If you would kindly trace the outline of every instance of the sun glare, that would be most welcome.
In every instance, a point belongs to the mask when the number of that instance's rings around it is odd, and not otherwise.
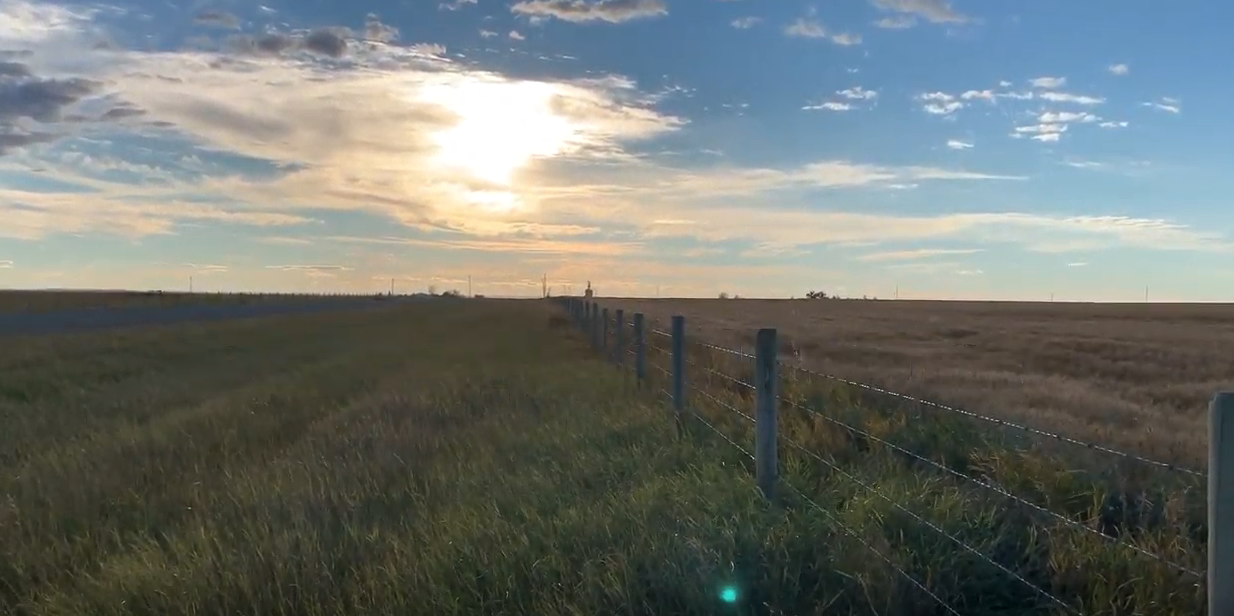
[[[512,185],[516,171],[527,165],[532,158],[555,156],[568,147],[575,131],[567,120],[553,113],[551,104],[555,88],[550,83],[471,81],[463,83],[444,84],[428,87],[423,94],[427,100],[442,105],[458,116],[457,124],[435,134],[432,138],[439,149],[434,160],[443,166],[463,169],[474,178],[500,185]]]

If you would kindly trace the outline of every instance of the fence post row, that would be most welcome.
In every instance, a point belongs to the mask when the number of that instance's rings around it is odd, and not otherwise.
[[[625,328],[624,313],[624,309],[616,309],[615,313],[616,335],[615,347],[613,357],[614,363],[619,367],[624,366],[625,360],[624,361],[625,354],[624,337]]]
[[[684,408],[684,315],[674,315],[671,319],[671,377],[672,383],[671,388],[674,416],[679,435],[682,431],[682,412]]]
[[[635,313],[633,317],[633,329],[635,357],[635,374],[637,383],[641,388],[645,379],[645,347],[644,326],[645,318],[643,313]]]
[[[763,328],[758,331],[756,339],[756,380],[755,455],[756,483],[766,498],[773,499],[778,470],[777,441],[777,413],[776,409],[777,391],[777,330],[773,328]]]
[[[1208,565],[1207,569],[1208,613],[1212,615],[1234,614],[1234,516],[1234,392],[1219,392],[1210,402],[1208,489]]]

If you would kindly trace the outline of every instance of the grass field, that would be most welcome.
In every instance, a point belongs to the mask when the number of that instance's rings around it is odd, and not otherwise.
[[[680,441],[654,381],[638,392],[629,377],[591,354],[556,309],[540,302],[444,300],[361,311],[49,337],[6,339],[0,367],[0,612],[24,615],[160,614],[938,614],[943,610],[841,529],[853,531],[963,614],[1038,614],[1056,611],[1047,600],[896,510],[880,493],[921,515],[1086,614],[1202,614],[1202,587],[1091,533],[1074,533],[800,413],[783,411],[783,432],[877,489],[877,495],[805,456],[782,453],[786,482],[803,490],[832,518],[786,492],[774,505],[757,494],[742,454],[692,423]],[[916,410],[883,405],[827,384],[785,379],[785,397],[818,406],[879,436],[1003,483],[1088,525],[1113,495],[1154,491],[1161,506],[1150,515],[1119,518],[1122,535],[1191,567],[1204,567],[1193,487],[1138,475],[1133,484],[1075,472],[1029,445],[947,418],[922,421]],[[741,442],[751,442],[743,420],[698,403],[699,412]],[[702,379],[692,383],[735,405],[747,404],[742,393]],[[720,368],[724,358],[699,356],[698,360]],[[736,601],[725,603],[720,591],[732,587]]]
[[[673,313],[687,316],[687,331],[718,344],[750,347],[757,327],[779,328],[786,362],[799,352],[803,366],[919,396],[1195,468],[1207,464],[1206,404],[1216,392],[1229,387],[1234,373],[1234,355],[1226,351],[1234,344],[1234,305],[1110,304],[877,301],[650,300],[600,300],[601,305],[644,313],[664,324]]]
[[[32,290],[0,290],[0,314],[19,313],[42,313],[62,310],[185,306],[225,304],[243,304],[304,301],[328,301],[331,296],[286,294],[193,293],[148,291],[54,291]]]

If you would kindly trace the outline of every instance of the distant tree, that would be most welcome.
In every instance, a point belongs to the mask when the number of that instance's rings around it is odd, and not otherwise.
[[[430,285],[428,288],[428,293],[431,295],[437,295],[437,290],[435,285]]]
[[[462,296],[461,292],[457,290],[451,289],[453,290],[446,291],[441,294],[442,297],[458,298]]]
[[[825,292],[821,291],[817,291],[811,290],[806,293],[806,299],[828,299],[830,298]]]
[[[720,292],[718,296],[719,299],[724,300],[729,299],[729,294],[726,292]]]

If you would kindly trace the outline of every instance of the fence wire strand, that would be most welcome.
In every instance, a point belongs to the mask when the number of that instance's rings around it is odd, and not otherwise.
[[[741,417],[751,424],[756,423],[756,419],[732,405],[721,400],[702,389],[703,388],[693,387],[693,391],[700,394],[723,408]]]
[[[755,456],[750,451],[743,447],[708,421],[696,413],[692,412],[689,414],[699,422],[739,451],[750,460],[755,460]]]
[[[889,390],[876,386],[846,379],[833,375],[816,372],[802,367],[781,363],[781,365],[800,373],[840,382],[863,389],[965,416],[1074,445],[1177,472],[1203,478],[1208,474],[1184,467],[1151,459],[1135,454],[1117,450],[1097,444],[1078,440],[1064,435],[1053,433],[944,404]]]
[[[754,385],[709,367],[700,364],[685,357],[686,364],[700,368],[707,373],[724,379],[732,383],[746,388],[752,392],[756,389]]]
[[[956,478],[984,488],[1048,516],[1072,528],[1077,528],[1102,538],[1107,541],[1124,546],[1144,556],[1151,558],[1180,572],[1203,580],[1204,574],[1173,562],[1159,555],[1101,532],[1034,503],[1014,494],[1000,486],[960,472],[841,421],[833,418],[817,410],[806,407],[792,401],[785,401],[793,407],[823,419],[849,431],[930,466]]]
[[[787,438],[780,438],[789,446],[824,464],[847,479],[883,500],[899,511],[938,534],[946,538],[961,548],[1000,570],[1033,591],[1048,599],[1073,614],[1078,614],[1075,609],[1062,600],[1036,585],[1014,571],[997,562],[968,544],[890,498],[882,491],[851,474],[814,452]]]
[[[877,556],[901,576],[914,586],[929,596],[949,613],[955,616],[962,616],[959,612],[949,604],[930,590],[923,584],[868,542],[824,508],[786,480],[780,484],[786,486],[800,498],[814,509],[825,516],[830,522]]]

